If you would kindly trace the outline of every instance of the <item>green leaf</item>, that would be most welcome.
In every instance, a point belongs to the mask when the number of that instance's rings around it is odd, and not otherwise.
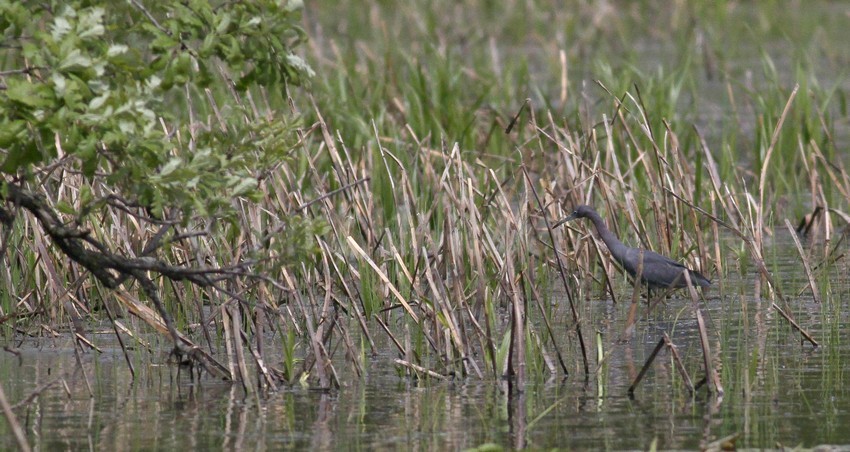
[[[78,213],[76,208],[72,205],[66,201],[61,200],[55,203],[55,208],[61,213],[68,215],[75,215]]]
[[[52,99],[46,95],[47,86],[41,85],[37,85],[24,80],[7,79],[7,88],[5,92],[6,97],[10,100],[28,107],[35,108],[46,107],[52,104]]]
[[[110,92],[108,91],[102,95],[94,98],[89,102],[88,108],[91,110],[96,110],[103,106],[110,97]]]
[[[218,16],[218,24],[216,27],[216,33],[221,34],[226,32],[231,23],[232,16],[228,13],[224,13]]]
[[[12,121],[4,122],[0,125],[0,148],[9,148],[14,144],[23,140],[26,135],[26,122],[22,120],[16,120]]]
[[[103,8],[93,8],[79,15],[80,16],[77,28],[80,32],[78,36],[82,39],[98,37],[104,34],[105,30],[102,23],[104,12]]]
[[[64,16],[59,16],[54,19],[54,22],[51,30],[52,38],[57,41],[61,40],[64,36],[68,34],[73,28],[69,21]]]
[[[2,165],[0,165],[0,171],[10,174],[13,174],[28,165],[38,162],[42,159],[42,155],[38,148],[31,142],[24,141],[21,145],[15,146],[10,149]]]
[[[62,61],[60,64],[60,69],[65,70],[75,69],[80,68],[89,68],[92,64],[92,60],[87,56],[82,54],[81,49],[73,49]]]
[[[240,196],[251,193],[256,189],[258,184],[256,178],[246,177],[241,180],[232,190],[234,196]]]
[[[176,158],[171,158],[168,162],[159,172],[159,176],[162,177],[168,176],[178,168],[183,165],[182,159]]]
[[[82,206],[85,206],[91,202],[93,197],[90,185],[83,185],[80,189],[78,197],[79,201]]]

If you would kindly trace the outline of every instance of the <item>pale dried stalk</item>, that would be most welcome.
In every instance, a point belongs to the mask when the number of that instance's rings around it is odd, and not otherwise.
[[[796,232],[789,220],[786,217],[785,224],[794,242],[795,246],[802,261],[804,269],[808,279],[814,301],[819,304],[821,303],[820,295],[812,270],[801,244]]]

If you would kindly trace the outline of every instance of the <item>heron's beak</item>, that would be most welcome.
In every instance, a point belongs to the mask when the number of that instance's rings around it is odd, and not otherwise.
[[[576,218],[577,216],[575,212],[555,223],[552,227],[552,229],[554,229],[560,226],[565,223],[570,221]]]

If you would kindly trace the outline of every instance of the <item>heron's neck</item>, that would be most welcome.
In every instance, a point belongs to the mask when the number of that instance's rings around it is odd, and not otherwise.
[[[610,231],[604,221],[596,212],[593,212],[587,217],[593,222],[599,236],[605,243],[611,253],[616,256],[619,256],[620,252],[625,249],[625,245]]]

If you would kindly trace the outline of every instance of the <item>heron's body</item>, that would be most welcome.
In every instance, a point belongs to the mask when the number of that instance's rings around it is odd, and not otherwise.
[[[600,215],[591,206],[581,205],[570,216],[558,222],[555,226],[576,218],[588,218],[593,222],[598,234],[606,245],[612,255],[634,279],[637,275],[642,262],[641,275],[641,281],[651,288],[683,288],[688,286],[684,275],[686,271],[692,285],[705,287],[711,285],[711,281],[699,273],[669,258],[652,251],[628,247],[621,242],[607,227]]]

